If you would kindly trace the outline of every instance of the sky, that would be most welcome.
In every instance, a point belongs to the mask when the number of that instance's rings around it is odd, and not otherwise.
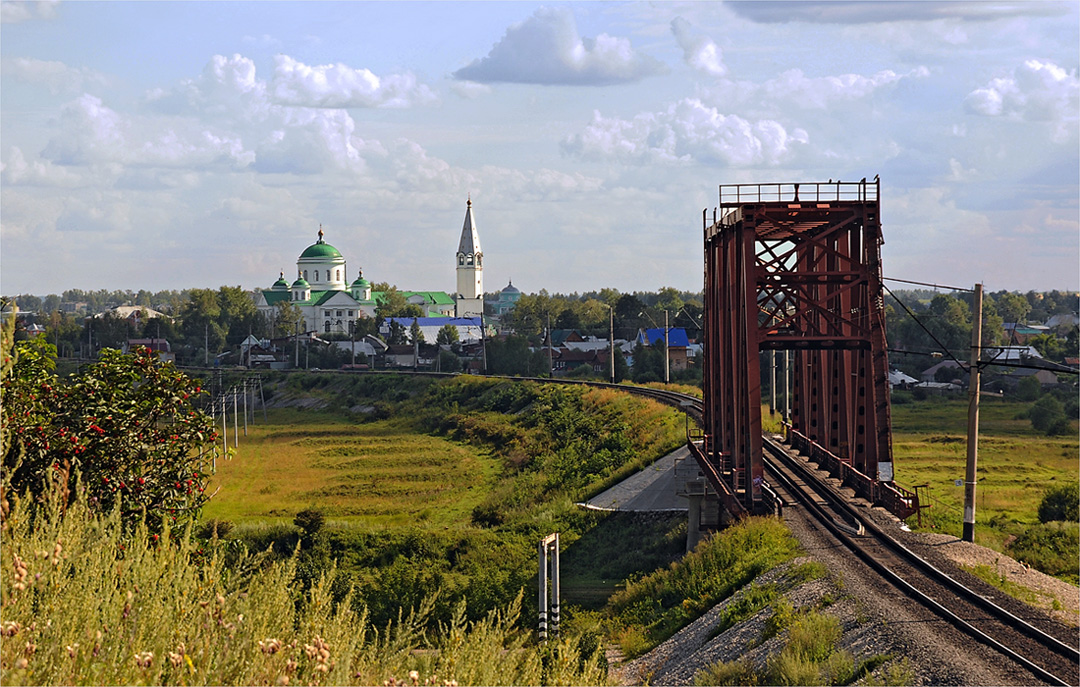
[[[348,273],[411,290],[455,290],[454,255],[470,197],[485,257],[485,290],[496,291],[511,281],[524,292],[653,291],[665,286],[700,292],[703,280],[702,212],[717,207],[719,185],[880,178],[885,277],[964,287],[983,282],[987,290],[1080,289],[1080,3],[1072,2],[314,2],[0,2],[0,31],[0,294],[46,294],[72,289],[268,288],[282,272],[292,279],[297,257],[321,229],[348,261]]]

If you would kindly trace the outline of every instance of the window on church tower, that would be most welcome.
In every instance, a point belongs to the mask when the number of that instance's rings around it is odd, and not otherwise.
[[[471,254],[467,256],[467,263],[468,265],[472,265],[473,263],[473,258],[472,254]]]
[[[335,281],[340,281],[341,279],[340,269],[336,269],[338,270],[335,270]]]
[[[307,280],[308,276],[308,274],[306,270],[304,270],[303,275],[304,280]]]

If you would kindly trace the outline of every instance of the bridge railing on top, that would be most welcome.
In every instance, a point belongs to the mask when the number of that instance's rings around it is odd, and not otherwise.
[[[733,207],[748,203],[803,202],[865,202],[878,200],[879,184],[878,178],[868,181],[864,179],[853,182],[816,182],[802,183],[796,182],[719,185],[720,207]]]

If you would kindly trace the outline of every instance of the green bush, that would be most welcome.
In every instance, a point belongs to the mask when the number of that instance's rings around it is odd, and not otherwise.
[[[1046,492],[1038,507],[1038,517],[1040,522],[1045,523],[1053,521],[1076,522],[1080,519],[1080,486],[1076,483],[1067,483],[1050,487]]]
[[[1016,395],[1019,400],[1028,402],[1037,400],[1042,394],[1042,385],[1038,378],[1031,376],[1023,379],[1017,384]]]
[[[52,483],[69,499],[76,493],[76,484],[88,493],[88,503],[104,512],[121,503],[128,523],[145,517],[151,529],[160,529],[162,520],[178,523],[195,519],[208,497],[204,492],[218,436],[213,418],[201,410],[199,404],[207,394],[198,383],[169,363],[162,363],[154,352],[140,347],[128,355],[108,348],[80,374],[61,379],[55,375],[55,348],[38,337],[3,350],[5,361],[14,356],[14,364],[4,370],[2,420],[6,443],[3,449],[3,479],[12,491],[41,493],[47,475],[60,477]]]
[[[1008,547],[1008,551],[1012,557],[1050,575],[1057,576],[1076,585],[1080,574],[1080,523],[1055,521],[1032,526],[1019,535]]]
[[[1066,419],[1062,403],[1052,395],[1045,395],[1035,402],[1027,413],[1033,427],[1037,431],[1047,433],[1058,430],[1061,420]]]

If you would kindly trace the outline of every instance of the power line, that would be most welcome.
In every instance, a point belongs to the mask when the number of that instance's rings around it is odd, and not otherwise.
[[[937,289],[947,289],[956,291],[973,292],[974,290],[970,288],[958,287],[921,282],[888,277],[882,277],[882,279],[902,283],[931,287]]]
[[[882,286],[889,294],[907,313],[923,331],[927,333],[949,358],[963,367],[965,367],[964,363],[956,358],[948,348],[928,329],[924,325],[916,316],[886,285],[882,284]]]

